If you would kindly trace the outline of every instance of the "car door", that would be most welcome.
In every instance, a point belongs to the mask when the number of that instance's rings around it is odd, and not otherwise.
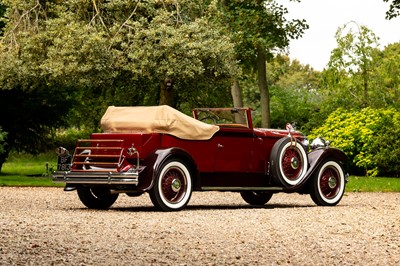
[[[253,162],[252,162],[254,142],[253,141],[253,133],[251,129],[227,129],[221,128],[219,134],[215,138],[216,151],[216,155],[214,165],[214,172],[229,172],[242,173],[251,172],[253,169]]]

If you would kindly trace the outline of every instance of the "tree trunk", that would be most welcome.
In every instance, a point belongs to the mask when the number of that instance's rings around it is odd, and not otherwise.
[[[365,63],[363,67],[362,67],[363,91],[363,106],[364,108],[368,106],[369,106],[368,88],[368,73],[367,68]]]
[[[233,106],[236,107],[243,107],[242,91],[239,85],[239,83],[237,79],[235,78],[231,86],[231,93],[233,101]],[[241,124],[246,124],[246,122],[245,117],[239,114],[235,114],[235,122]]]
[[[175,107],[175,104],[173,92],[173,82],[171,78],[167,77],[164,81],[161,82],[160,98],[159,105],[168,105],[172,107]]]
[[[260,92],[261,102],[261,127],[265,128],[269,128],[270,126],[270,101],[269,92],[267,84],[266,73],[266,57],[264,49],[261,48],[263,47],[258,46],[257,49],[257,64],[258,84]]]
[[[231,86],[231,93],[233,101],[233,106],[236,107],[243,107],[242,91],[239,85],[239,83],[237,79],[235,78]]]

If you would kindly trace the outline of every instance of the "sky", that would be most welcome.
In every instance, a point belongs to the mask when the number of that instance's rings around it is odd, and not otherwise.
[[[288,8],[287,19],[297,18],[306,20],[310,28],[304,34],[300,39],[291,41],[289,49],[289,55],[291,59],[297,59],[304,65],[308,64],[316,70],[320,71],[324,69],[329,61],[331,51],[336,47],[335,34],[338,28],[351,21],[355,21],[360,25],[366,26],[371,30],[380,38],[379,42],[382,48],[391,43],[400,42],[400,16],[389,21],[385,19],[386,12],[389,8],[389,4],[381,0],[303,0],[299,3],[294,3],[287,0],[280,0],[279,2]]]

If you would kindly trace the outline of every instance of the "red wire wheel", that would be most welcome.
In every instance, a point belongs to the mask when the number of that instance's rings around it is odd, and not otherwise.
[[[188,169],[185,164],[179,161],[172,160],[168,161],[161,166],[159,173],[156,177],[154,186],[150,192],[150,196],[151,200],[155,207],[161,210],[166,211],[175,211],[183,209],[186,206],[190,199],[192,191],[192,183],[190,171]]]
[[[271,151],[271,161],[270,161],[272,177],[276,182],[286,187],[294,186],[300,183],[305,175],[308,169],[308,159],[306,151],[304,147],[297,140],[287,137],[279,140],[275,143]]]
[[[164,199],[170,203],[178,203],[181,201],[187,190],[187,180],[184,172],[180,168],[176,167],[170,167],[164,174],[161,178],[161,192]]]
[[[331,160],[325,160],[318,169],[312,180],[311,192],[310,194],[312,199],[317,205],[322,206],[333,206],[338,204],[342,197],[344,193],[345,189],[345,175],[343,169],[340,164],[335,161]]]

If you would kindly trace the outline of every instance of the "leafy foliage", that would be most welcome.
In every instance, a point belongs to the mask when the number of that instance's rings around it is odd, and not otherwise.
[[[338,29],[336,36],[338,47],[332,51],[328,66],[328,70],[324,73],[326,88],[331,92],[336,94],[331,99],[339,98],[346,102],[359,107],[375,106],[379,104],[375,99],[379,99],[376,94],[380,92],[374,89],[375,83],[374,74],[375,67],[374,63],[378,54],[378,39],[376,35],[365,26],[359,25],[355,22],[351,22]]]
[[[73,151],[75,148],[77,139],[86,139],[90,138],[90,134],[94,132],[92,131],[94,130],[85,128],[86,129],[81,129],[70,127],[71,128],[63,129],[59,129],[52,131],[51,138],[51,142],[54,146],[55,147],[59,147],[61,146],[65,148],[70,151]]]
[[[267,65],[267,70],[268,83],[270,87],[271,103],[271,128],[284,128],[288,121],[303,130],[308,131],[306,127],[310,119],[315,113],[318,108],[319,102],[318,92],[320,84],[319,72],[313,70],[311,67],[301,65],[297,60],[291,61],[287,56],[281,55],[276,55]],[[241,82],[245,85],[243,90],[244,96],[244,101],[246,106],[251,106],[255,111],[254,120],[257,127],[261,124],[259,120],[260,114],[260,94],[256,87],[256,80],[250,74],[246,80]]]
[[[0,2],[0,36],[4,35],[3,34],[3,29],[5,26],[5,19],[4,15],[6,10],[6,6]]]
[[[332,141],[331,145],[344,151],[349,158],[351,164],[351,168],[354,173],[360,173],[371,176],[375,176],[379,174],[398,176],[400,173],[400,166],[397,162],[400,154],[400,141],[397,136],[400,132],[400,114],[394,109],[373,109],[368,107],[360,110],[346,110],[339,108],[328,117],[322,126],[313,130],[309,137],[314,138],[320,136]]]
[[[226,8],[224,13],[225,19],[229,24],[230,29],[234,39],[237,43],[235,47],[237,56],[241,63],[247,66],[247,70],[256,68],[257,46],[268,52],[270,59],[274,50],[284,49],[288,46],[291,39],[296,39],[300,37],[308,27],[307,22],[303,19],[299,19],[287,20],[285,16],[288,14],[288,9],[275,1],[269,0],[265,1],[255,0],[244,1],[240,0],[229,0],[224,2]]]
[[[70,144],[79,134],[97,130],[99,119],[108,105],[157,105],[160,100],[162,83],[167,77],[173,81],[174,105],[188,114],[193,107],[229,106],[232,102],[229,89],[232,78],[238,79],[243,86],[245,105],[253,107],[257,118],[264,114],[265,100],[261,105],[262,95],[255,70],[260,68],[257,59],[268,61],[266,75],[271,106],[271,126],[281,128],[287,122],[293,122],[306,133],[317,126],[316,133],[326,136],[351,156],[353,170],[371,175],[382,174],[397,176],[399,172],[399,144],[396,138],[399,134],[397,111],[400,107],[400,43],[391,44],[380,51],[377,36],[366,27],[352,22],[339,29],[336,36],[338,47],[332,51],[330,64],[321,74],[286,57],[276,55],[288,46],[290,40],[299,38],[308,27],[304,20],[286,20],[287,9],[274,0],[224,0],[135,1],[121,0],[110,1],[102,0],[41,1],[3,0],[0,4],[0,112],[7,115],[0,116],[0,154],[0,168],[10,148],[36,153],[59,141]],[[399,1],[391,0],[390,18],[398,15]],[[61,134],[56,128],[72,127],[68,134]],[[258,127],[262,120],[256,120]],[[7,131],[6,146],[4,140]]]
[[[10,147],[31,152],[41,151],[49,143],[47,138],[55,128],[65,125],[95,129],[107,105],[135,105],[158,104],[160,84],[166,77],[173,79],[177,106],[182,105],[184,110],[197,105],[216,105],[230,100],[228,86],[230,77],[239,73],[234,55],[233,44],[219,23],[219,12],[214,1],[201,0],[195,1],[130,1],[126,0],[114,1],[86,1],[82,0],[62,1],[20,1],[3,0],[8,7],[6,15],[8,19],[4,35],[0,41],[0,111],[9,115],[0,117],[0,123],[8,134]]]
[[[0,156],[6,152],[5,146],[8,144],[6,142],[7,132],[4,132],[0,126]]]
[[[379,175],[395,176],[398,177],[400,176],[400,166],[399,162],[400,154],[400,140],[398,136],[400,136],[400,114],[397,110],[393,109],[389,109],[387,110],[382,110],[380,113],[380,118],[375,131],[376,141],[373,142],[369,148],[369,152],[374,154],[373,159],[379,171]]]
[[[400,0],[382,0],[385,2],[391,2],[389,9],[386,13],[386,17],[387,19],[391,19],[396,17],[400,15]]]
[[[7,142],[7,132],[4,132],[0,126],[0,173],[2,168],[2,163],[5,162],[8,156],[9,146]]]
[[[305,21],[297,19],[287,20],[286,17],[288,10],[282,5],[273,0],[252,0],[248,1],[236,0],[231,0],[227,1],[222,1],[223,5],[225,20],[229,27],[230,33],[236,42],[235,48],[237,57],[240,61],[242,66],[247,72],[252,71],[257,73],[258,88],[260,97],[261,123],[263,127],[271,127],[270,104],[270,97],[266,74],[266,61],[273,57],[273,51],[285,49],[289,45],[289,41],[300,37],[308,27]]]
[[[399,59],[400,43],[394,43],[380,50],[377,36],[369,29],[352,22],[339,29],[336,36],[338,45],[332,52],[328,68],[322,72],[322,83],[318,94],[321,99],[319,114],[314,114],[307,127],[311,128],[318,126],[312,133],[314,137],[318,135],[326,137],[332,141],[334,146],[344,150],[350,158],[352,171],[359,174],[364,174],[373,176],[382,175],[398,176],[400,171],[398,158],[399,152],[398,146],[399,142],[396,137],[399,133],[399,98],[400,94],[399,65]],[[349,26],[355,26],[357,31],[353,31],[354,27],[348,30]]]
[[[378,109],[390,107],[397,109],[400,107],[399,102],[400,91],[399,66],[399,59],[400,43],[391,44],[382,50],[379,49],[378,37],[370,30],[364,26],[360,26],[354,23],[350,23],[339,29],[336,36],[338,45],[332,52],[328,68],[321,73],[321,78],[320,88],[317,95],[320,99],[319,112],[313,115],[307,128],[312,128],[319,125],[323,121],[333,112],[338,108],[346,108],[351,107],[356,110],[360,110],[367,107]]]
[[[373,99],[377,102],[380,102],[380,106],[391,106],[397,109],[400,108],[400,42],[398,42],[389,45],[382,50],[379,54],[375,61],[375,70],[373,74],[376,80],[374,87],[377,99]]]

